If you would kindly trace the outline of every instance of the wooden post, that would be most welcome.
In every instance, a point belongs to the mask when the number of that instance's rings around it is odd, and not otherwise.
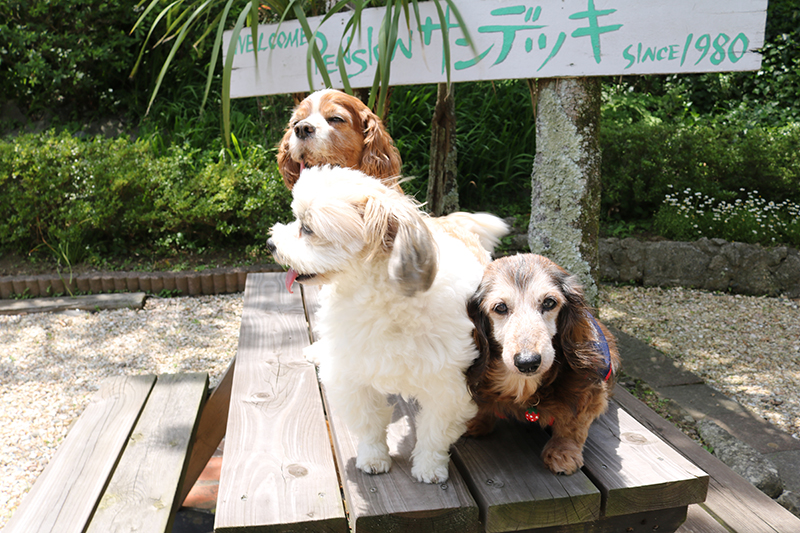
[[[427,194],[427,209],[433,216],[441,216],[458,210],[457,168],[456,129],[456,122],[454,100],[454,87],[452,83],[448,94],[446,83],[439,83],[437,89],[437,100],[432,120],[429,176]]]
[[[584,287],[587,303],[594,307],[597,303],[598,241],[600,198],[600,154],[598,137],[601,99],[599,78],[538,79],[531,84],[536,110],[536,152],[532,176],[532,205],[528,241],[531,252],[547,256],[580,279]]]

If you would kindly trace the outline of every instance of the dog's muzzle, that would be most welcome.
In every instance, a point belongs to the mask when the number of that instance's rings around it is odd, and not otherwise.
[[[314,279],[318,275],[315,273],[300,273],[289,266],[286,277],[286,287],[289,292],[292,293],[292,286],[295,281],[300,282],[300,283]],[[277,251],[277,247],[271,237],[267,241],[267,248],[274,257]]]
[[[520,352],[514,356],[514,364],[519,371],[524,374],[530,374],[535,372],[541,365],[541,355],[528,352]]]
[[[310,123],[306,121],[300,121],[295,125],[294,129],[294,133],[299,139],[304,140],[314,135],[316,130],[315,126]]]

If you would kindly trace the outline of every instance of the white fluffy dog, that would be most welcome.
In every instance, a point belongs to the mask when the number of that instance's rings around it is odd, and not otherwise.
[[[481,238],[491,243],[507,232],[506,224],[490,214],[463,215],[464,231],[457,238],[419,210],[415,201],[354,169],[317,167],[304,170],[293,189],[292,208],[297,219],[288,225],[276,224],[267,243],[277,262],[289,265],[287,287],[294,281],[323,284],[318,315],[319,340],[311,348],[320,362],[320,376],[330,400],[359,440],[356,466],[370,475],[389,471],[391,460],[385,436],[392,412],[385,395],[394,394],[416,399],[421,409],[416,418],[417,442],[412,454],[412,475],[421,482],[440,483],[448,479],[449,447],[465,432],[466,422],[478,412],[465,383],[465,371],[478,355],[472,336],[473,326],[465,306],[477,288],[491,254],[480,245]]]

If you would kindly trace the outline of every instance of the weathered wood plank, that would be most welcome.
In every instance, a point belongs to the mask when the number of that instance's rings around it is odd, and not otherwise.
[[[616,401],[627,411],[646,427],[661,436],[665,441],[700,468],[709,474],[710,478],[708,494],[702,507],[724,522],[729,531],[740,533],[754,533],[800,531],[800,520],[734,472],[718,459],[707,452],[670,423],[655,413],[620,386],[616,386],[614,396]]]
[[[702,504],[693,504],[688,507],[687,519],[677,530],[678,533],[731,533],[728,529],[721,524],[703,508]]]
[[[450,478],[444,484],[427,484],[418,482],[411,476],[411,453],[416,443],[414,420],[415,408],[393,395],[390,400],[395,406],[393,418],[387,432],[387,439],[393,463],[389,472],[377,475],[368,475],[355,466],[357,451],[357,439],[337,416],[335,407],[327,403],[339,469],[342,476],[346,503],[350,518],[351,527],[355,533],[397,531],[423,533],[467,533],[481,531],[478,519],[478,509],[457,469],[450,463]]]
[[[639,512],[681,507],[704,501],[708,488],[709,476],[662,441],[612,401],[607,412],[592,424],[584,451],[585,471],[598,486],[603,494],[603,515],[608,516],[628,515]]]
[[[199,414],[207,392],[208,376],[204,373],[191,373],[159,376],[97,509],[86,533],[119,533],[135,531],[170,532],[175,512],[181,503],[177,496]]]
[[[302,348],[308,344],[308,330],[299,293],[289,294],[284,287],[284,274],[249,274],[247,282],[236,366],[232,387],[225,452],[223,459],[215,524],[216,532],[245,531],[249,528],[259,531],[284,531],[291,528],[307,531],[347,531],[347,527],[315,370],[303,357]]]
[[[128,308],[139,309],[143,307],[146,295],[143,291],[134,293],[102,294],[70,297],[49,297],[19,300],[0,301],[0,314],[26,314],[70,310],[94,311],[108,309]]]
[[[57,451],[5,528],[5,533],[62,533],[83,532],[100,499],[101,495],[145,403],[155,380],[155,375],[106,378]]]
[[[454,447],[454,458],[480,508],[482,522],[490,533],[582,523],[600,518],[601,493],[581,471],[569,476],[556,476],[549,471],[540,458],[542,448],[549,437],[538,425],[499,421],[491,434],[478,438],[463,437]]]
[[[602,517],[595,521],[578,524],[531,529],[515,533],[647,533],[674,533],[686,519],[687,513],[686,506],[672,509],[664,509],[611,517]]]

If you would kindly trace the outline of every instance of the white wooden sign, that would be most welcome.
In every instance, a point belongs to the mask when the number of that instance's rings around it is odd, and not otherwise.
[[[756,50],[763,46],[767,0],[539,0],[468,0],[457,4],[475,45],[475,51],[468,46],[453,14],[446,10],[451,56],[451,81],[479,80],[759,70],[762,58]],[[280,25],[260,25],[257,44],[246,27],[236,40],[231,87],[232,98],[310,90],[305,62],[309,45],[298,21],[287,21]],[[391,85],[438,83],[446,80],[441,25],[433,2],[421,2],[421,25],[417,25],[412,8],[410,28],[401,14],[400,31],[392,56]],[[344,58],[351,87],[371,87],[378,57],[377,39],[385,8],[373,8],[362,11],[362,25]],[[339,13],[319,27],[322,17],[308,18],[335,88],[343,86],[336,59],[343,32],[351,13]],[[312,66],[314,90],[325,85],[316,66]],[[233,33],[225,33],[224,50],[228,48]],[[258,71],[254,54],[258,50]]]

